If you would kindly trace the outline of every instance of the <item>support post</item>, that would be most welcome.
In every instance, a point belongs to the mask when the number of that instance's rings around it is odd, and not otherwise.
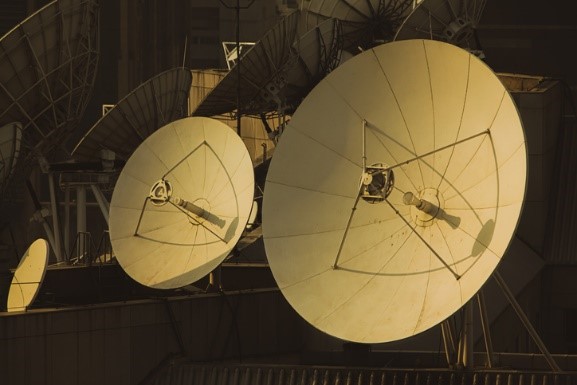
[[[485,300],[484,296],[483,289],[480,289],[476,296],[479,308],[480,317],[487,357],[487,367],[492,369],[493,365],[493,361],[494,353],[490,331],[489,321],[488,319]]]
[[[455,354],[456,350],[454,336],[451,325],[447,319],[441,323],[441,329],[443,341],[447,363],[449,367],[453,367],[455,364]]]
[[[77,235],[86,233],[86,186],[79,185],[76,192],[77,196],[76,208],[77,214]],[[85,237],[79,235],[77,245],[77,256],[79,260],[82,256],[81,253],[85,251]]]
[[[469,369],[474,366],[473,353],[473,310],[471,300],[463,307],[462,331],[460,336],[458,358],[458,366]]]
[[[69,261],[70,253],[70,203],[71,205],[70,198],[70,185],[66,183],[65,190],[65,195],[64,218],[64,251],[68,262]]]
[[[52,220],[52,224],[54,239],[54,253],[58,262],[62,262],[63,260],[62,256],[61,241],[59,222],[58,215],[58,208],[56,202],[56,198],[53,174],[49,171],[47,175],[48,177],[49,187],[51,207]]]
[[[108,202],[97,185],[93,184],[90,185],[90,186],[94,196],[99,206],[107,225],[109,225],[109,204]]]

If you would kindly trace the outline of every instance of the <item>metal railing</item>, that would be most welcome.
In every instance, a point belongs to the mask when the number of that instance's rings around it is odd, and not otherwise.
[[[445,369],[381,369],[359,368],[294,366],[223,365],[207,365],[183,363],[172,363],[146,384],[162,385],[166,384],[177,385],[320,385],[514,385],[577,385],[577,373],[558,373],[529,371],[491,370],[460,371]]]

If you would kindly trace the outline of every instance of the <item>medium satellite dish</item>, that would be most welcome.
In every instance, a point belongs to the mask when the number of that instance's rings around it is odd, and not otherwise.
[[[194,117],[174,121],[151,134],[134,152],[121,172],[113,193],[110,209],[110,236],[113,249],[117,259],[127,274],[140,283],[153,288],[168,289],[181,287],[192,283],[205,276],[223,261],[235,245],[245,228],[252,207],[254,188],[254,178],[251,159],[241,139],[227,126],[213,119]]]
[[[476,40],[474,35],[485,6],[487,0],[422,0],[415,8],[402,24],[395,37],[395,40],[420,39],[431,39],[443,41],[474,51],[480,48]]]
[[[0,185],[4,190],[4,184],[12,174],[17,163],[20,151],[20,147],[22,132],[22,125],[17,122],[13,122],[0,127]]]
[[[255,115],[273,111],[286,110],[290,113],[314,86],[318,81],[339,64],[342,45],[340,37],[340,24],[334,18],[301,33],[301,12],[293,12],[284,18],[240,58],[241,85],[240,110],[243,115]],[[237,109],[238,68],[235,66],[207,96],[192,114],[196,116],[211,116],[220,115]]]
[[[526,182],[526,147],[523,129],[512,98],[492,71],[476,57],[455,46],[433,40],[408,40],[381,45],[351,58],[330,74],[313,89],[294,114],[277,147],[267,177],[263,207],[263,237],[270,266],[278,285],[289,302],[307,321],[322,331],[342,339],[364,343],[377,343],[402,339],[419,333],[441,322],[460,308],[475,294],[493,272],[506,250],[517,224],[523,201]]]
[[[49,248],[47,240],[41,239],[36,239],[30,246],[24,254],[15,272],[9,289],[7,307],[7,312],[20,311],[24,311],[33,302],[36,297],[45,274],[48,261]]]
[[[328,18],[335,18],[342,22],[344,45],[344,49],[350,52],[358,52],[392,40],[396,32],[406,17],[412,10],[413,0],[300,0],[300,8],[304,14],[305,24],[308,28],[312,28]]]
[[[98,5],[96,0],[58,0],[50,3],[36,12],[3,36],[0,40],[0,126],[16,121],[22,124],[22,145],[19,165],[24,165],[39,155],[47,156],[52,149],[62,144],[76,126],[83,114],[90,97],[95,77],[99,52]]]
[[[96,122],[93,126],[82,138],[72,151],[72,155],[78,160],[92,161],[100,159],[100,151],[105,149],[113,151],[119,159],[127,160],[134,151],[148,136],[159,128],[173,121],[187,116],[187,101],[192,79],[191,70],[184,68],[176,68],[161,73],[142,84],[117,103],[112,109]]]

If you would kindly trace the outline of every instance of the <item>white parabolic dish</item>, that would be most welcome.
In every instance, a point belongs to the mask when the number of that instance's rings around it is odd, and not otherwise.
[[[32,243],[24,254],[19,264],[14,273],[8,294],[7,307],[8,312],[25,310],[35,299],[45,275],[48,259],[49,249],[48,242],[43,239],[38,239]]]
[[[504,254],[515,230],[523,203],[526,181],[526,147],[523,129],[514,103],[500,81],[484,63],[460,48],[442,42],[425,40],[406,40],[378,46],[352,58],[327,76],[307,97],[294,114],[277,147],[267,177],[263,207],[263,234],[267,256],[276,281],[290,304],[310,323],[320,330],[342,339],[365,343],[387,342],[412,336],[441,322],[463,306],[480,288],[492,273]],[[372,204],[360,198],[352,216],[363,170],[363,121],[366,121],[366,165],[385,165],[394,171],[394,183],[391,193],[382,202]],[[433,203],[435,209],[432,216],[402,201],[407,192]],[[333,267],[350,218],[351,222],[339,256],[338,268]]]
[[[128,275],[140,283],[153,288],[167,289],[181,287],[192,283],[205,276],[222,262],[235,245],[245,228],[252,206],[254,190],[254,177],[251,159],[243,142],[230,127],[214,119],[194,117],[177,120],[161,128],[149,136],[134,152],[121,172],[112,196],[110,212],[110,235],[113,249],[119,262]],[[171,188],[171,194],[166,193],[166,188],[158,184],[163,179]],[[156,194],[156,204],[148,197]]]

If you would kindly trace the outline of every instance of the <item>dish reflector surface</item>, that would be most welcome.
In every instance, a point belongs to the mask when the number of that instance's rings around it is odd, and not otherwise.
[[[309,30],[302,30],[302,16],[300,12],[293,12],[284,18],[240,58],[241,85],[240,110],[242,114],[256,115],[281,109],[291,113],[309,91],[329,72],[339,64],[342,46],[340,24],[334,19],[327,20]],[[200,104],[194,112],[194,116],[213,116],[236,110],[237,105],[238,69],[235,65]]]
[[[469,53],[452,45],[432,40],[407,40],[382,45],[351,58],[331,73],[313,89],[293,116],[280,140],[267,177],[263,207],[263,234],[267,256],[276,281],[289,302],[305,319],[320,330],[342,339],[364,343],[376,343],[397,340],[417,334],[441,322],[465,304],[479,289],[491,274],[504,254],[516,227],[523,201],[526,179],[526,147],[524,134],[515,105],[500,81],[485,64]],[[367,169],[385,166],[393,173],[381,199],[359,199]],[[420,201],[427,207],[419,210]]]
[[[412,11],[413,0],[300,0],[300,8],[304,14],[306,26],[310,29],[329,18],[334,18],[341,21],[343,27],[344,49],[356,53],[361,49],[368,49],[376,45],[393,40],[395,34],[405,18]]]
[[[128,160],[120,175],[113,193],[110,209],[110,237],[115,254],[122,267],[133,279],[146,286],[163,289],[177,288],[190,284],[205,276],[222,262],[239,239],[247,223],[253,202],[254,178],[251,159],[241,139],[227,126],[213,119],[195,117],[177,120],[157,130],[140,145]]]
[[[474,49],[480,48],[474,38],[474,31],[477,27],[485,6],[486,0],[422,0],[406,19],[398,30],[394,40],[421,39],[431,39],[443,41],[457,45],[463,48]]]
[[[283,70],[296,64],[297,56],[291,51],[291,47],[297,35],[297,29],[299,21],[299,12],[293,12],[284,18],[270,30],[252,47],[240,58],[241,80],[240,109],[242,114],[255,114],[276,108],[270,95],[278,91],[278,86],[284,81]],[[193,113],[196,116],[211,116],[218,115],[235,110],[237,105],[238,66],[234,66],[215,88],[210,92]]]
[[[116,104],[113,109],[97,121],[94,125],[83,137],[75,147],[72,153],[77,160],[96,160],[100,158],[100,151],[104,149],[112,150],[119,159],[127,160],[142,141],[159,128],[177,119],[184,118],[187,114],[187,100],[192,80],[191,70],[184,68],[176,68],[161,73],[145,82],[135,89]]]
[[[47,240],[42,239],[38,239],[30,245],[30,246],[24,254],[14,274],[10,287],[8,296],[7,307],[7,312],[18,311],[24,311],[35,299],[45,274],[48,261],[49,248]]]

